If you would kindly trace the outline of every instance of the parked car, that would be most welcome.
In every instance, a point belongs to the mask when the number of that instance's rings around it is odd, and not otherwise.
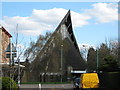
[[[76,77],[74,81],[74,85],[75,89],[79,89],[80,83],[80,77]]]

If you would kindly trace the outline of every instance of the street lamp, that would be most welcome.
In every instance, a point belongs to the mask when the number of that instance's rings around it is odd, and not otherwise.
[[[62,48],[63,50],[63,45],[61,43],[61,84],[63,80],[62,79],[62,71],[63,67],[62,69],[63,64],[62,66],[63,62],[63,56],[62,55],[63,53]]]
[[[98,74],[99,62],[98,53],[98,49],[96,47],[96,55],[97,53],[96,58],[97,59],[96,61],[97,63],[96,62],[97,68],[97,72]]]
[[[18,57],[18,90],[20,89],[20,59]]]

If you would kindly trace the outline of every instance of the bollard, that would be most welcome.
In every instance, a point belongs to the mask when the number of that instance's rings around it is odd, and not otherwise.
[[[42,86],[41,88],[41,84],[38,84],[38,86],[39,90],[41,90]]]

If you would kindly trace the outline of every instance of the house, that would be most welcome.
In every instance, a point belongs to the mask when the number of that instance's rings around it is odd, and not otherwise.
[[[0,63],[9,63],[9,58],[6,58],[6,52],[5,51],[10,42],[10,38],[12,37],[10,33],[2,26],[0,24]]]
[[[10,54],[10,52],[6,52],[6,50],[10,44],[10,40],[12,37],[10,33],[2,26],[0,24],[0,65],[2,65],[2,73],[0,73],[1,75],[0,76],[8,77],[12,77],[14,80],[17,80],[18,76],[18,64],[16,63],[13,64],[15,65],[10,66],[9,62],[10,64],[10,58],[7,57],[7,54]],[[21,68],[20,72],[22,72],[21,75],[23,74],[23,68],[26,67],[20,64],[20,68]],[[12,50],[14,50],[13,47]],[[15,74],[12,74],[13,73]],[[11,76],[10,75],[11,73]]]

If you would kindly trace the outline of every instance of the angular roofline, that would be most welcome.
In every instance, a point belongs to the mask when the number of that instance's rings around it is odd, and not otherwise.
[[[11,38],[13,36],[2,26],[0,27],[2,30],[3,31]]]
[[[61,21],[55,30],[56,32],[61,25],[66,19],[65,19],[69,14],[70,16],[70,9]],[[72,22],[71,21],[71,23],[72,23]]]
[[[70,17],[71,17],[70,10],[67,13],[61,21],[55,30],[47,41],[43,47],[41,51],[44,51],[45,47],[47,46],[47,43],[49,43],[53,36],[54,37],[55,33],[58,31],[59,28],[60,28],[61,24],[63,24],[66,19],[66,17],[68,17],[70,15]],[[79,48],[73,32],[72,32],[73,33],[73,37],[74,37],[74,46],[75,46],[75,48],[78,50],[78,52],[81,52],[79,51]],[[71,21],[72,24],[72,21]],[[73,28],[72,28],[73,31]],[[71,18],[70,18],[71,19]],[[80,53],[79,54],[80,54]]]
[[[57,32],[59,27],[61,26],[61,23],[62,25],[65,21],[67,16],[68,18],[69,14],[71,18],[71,15],[70,8],[67,13],[61,21],[58,26],[55,30],[53,34]],[[72,28],[72,32],[74,40],[74,45],[78,51],[79,52],[80,52],[79,49],[78,45],[73,32],[73,27],[70,28]],[[70,17],[71,23],[71,27],[72,25],[72,21]]]

